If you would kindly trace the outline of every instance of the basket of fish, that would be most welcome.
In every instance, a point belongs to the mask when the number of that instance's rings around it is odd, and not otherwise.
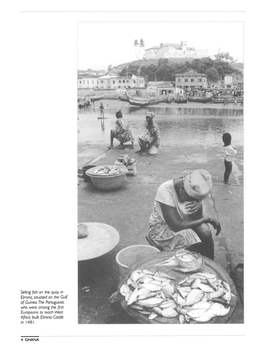
[[[92,168],[87,171],[86,170],[86,175],[89,176],[94,186],[99,189],[104,190],[113,190],[119,188],[122,184],[126,177],[126,173],[128,172],[127,168],[123,165],[106,165],[102,166],[99,166]]]
[[[227,323],[234,310],[236,302],[236,291],[231,279],[224,273],[223,269],[218,271],[218,266],[214,266],[214,262],[206,258],[205,263],[205,269],[201,272],[194,272],[187,275],[172,268],[168,271],[169,267],[163,268],[157,267],[153,262],[149,261],[138,268],[133,270],[130,274],[123,282],[119,284],[120,301],[123,308],[132,316],[142,323],[189,323],[193,324],[204,323]],[[162,253],[156,257],[159,259],[163,257]]]

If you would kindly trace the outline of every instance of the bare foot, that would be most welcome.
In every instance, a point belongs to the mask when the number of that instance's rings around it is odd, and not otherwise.
[[[114,148],[113,145],[111,145],[106,148],[110,149],[113,149]]]

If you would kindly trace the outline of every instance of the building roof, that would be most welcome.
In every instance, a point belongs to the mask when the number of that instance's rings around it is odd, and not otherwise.
[[[153,46],[155,47],[152,47],[144,50],[146,51],[154,49],[159,49],[161,47],[157,46]]]
[[[183,77],[196,76],[194,77],[200,76],[207,77],[207,75],[200,73],[197,72],[193,70],[191,70],[189,71],[181,74],[177,74],[174,76],[178,77],[182,77],[183,75]]]
[[[181,44],[166,43],[161,46],[163,47],[173,47],[177,49],[182,49],[182,48]]]

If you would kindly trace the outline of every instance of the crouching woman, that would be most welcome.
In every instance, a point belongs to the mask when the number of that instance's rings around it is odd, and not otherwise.
[[[216,231],[216,235],[220,234],[221,228],[220,224],[216,219],[203,215],[203,207],[202,202],[210,193],[212,186],[211,176],[208,171],[199,169],[191,172],[186,175],[163,183],[158,189],[155,199],[154,208],[149,221],[149,239],[160,248],[166,251],[169,251],[180,248],[186,248],[192,251],[197,252],[213,260],[214,258],[214,244],[211,231],[208,224],[211,224]]]

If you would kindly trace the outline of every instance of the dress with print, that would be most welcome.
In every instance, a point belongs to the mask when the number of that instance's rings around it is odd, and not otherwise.
[[[115,133],[115,138],[121,142],[121,143],[129,141],[134,141],[134,137],[133,137],[132,133],[129,128],[129,125],[124,119],[120,118],[118,119],[117,119],[115,124],[115,128],[114,135]]]

